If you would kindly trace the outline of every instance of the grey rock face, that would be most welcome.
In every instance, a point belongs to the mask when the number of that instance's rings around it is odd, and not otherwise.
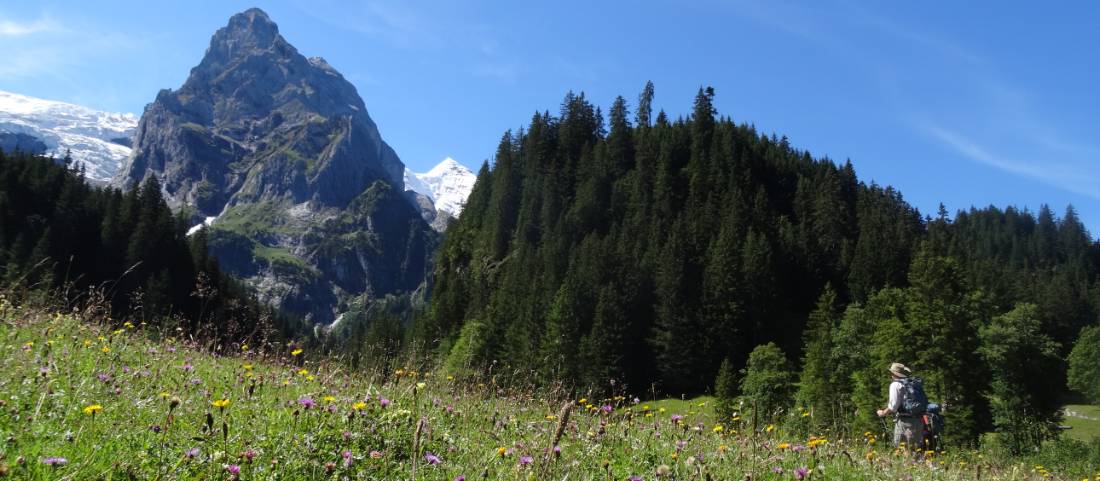
[[[436,239],[413,205],[401,195],[404,165],[382,138],[353,85],[321,58],[305,58],[279,34],[278,27],[258,8],[235,15],[215,33],[203,59],[178,90],[162,90],[141,117],[130,157],[112,183],[129,188],[154,175],[160,179],[172,207],[193,209],[195,219],[217,217],[209,231],[211,250],[229,270],[251,282],[270,303],[308,315],[318,322],[330,322],[353,297],[415,290],[426,276],[430,246]]]

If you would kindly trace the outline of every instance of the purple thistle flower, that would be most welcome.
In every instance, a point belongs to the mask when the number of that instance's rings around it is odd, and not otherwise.
[[[454,481],[466,481],[466,479],[464,475],[459,475],[454,478]]]
[[[782,467],[777,466],[772,468],[772,472],[776,473],[777,474],[782,474],[784,471]]]
[[[188,363],[181,366],[181,368],[185,371],[191,371],[194,369],[192,365]]]
[[[346,450],[341,453],[343,458],[344,458],[344,467],[350,467],[352,464],[353,459],[352,458],[352,453],[350,450]]]
[[[674,424],[678,424],[681,421],[683,420],[683,416],[678,414],[674,414],[671,416],[671,420]]]
[[[105,373],[98,373],[97,378],[102,382],[108,382],[111,380],[111,376],[109,374]]]
[[[316,402],[311,398],[307,397],[304,397],[300,399],[299,398],[298,403],[306,409],[312,408],[316,406]]]
[[[643,481],[643,478],[635,475],[636,476],[632,476],[628,477],[628,481]]]
[[[160,433],[162,429],[160,425],[155,425],[155,424],[150,426],[150,430],[155,433],[159,434]]]
[[[807,468],[805,467],[800,467],[795,470],[794,475],[797,480],[803,480],[807,476],[809,472]]]
[[[686,446],[687,442],[683,440],[677,440],[675,444],[677,452],[678,451],[680,451]]]
[[[379,403],[382,408],[386,407],[391,403],[390,400],[384,397],[379,397]]]
[[[197,448],[192,448],[187,450],[185,453],[185,457],[191,459],[195,458],[196,457],[200,454],[200,449],[196,447]]]
[[[606,414],[608,414],[612,412],[614,408],[610,405],[604,405],[601,407],[601,411]]]
[[[529,465],[533,463],[533,458],[530,456],[521,456],[519,460],[520,467],[521,466],[525,466]]]
[[[441,459],[437,456],[430,452],[425,452],[424,458],[427,463],[431,465],[437,465],[441,463]]]
[[[239,465],[232,464],[225,467],[226,471],[235,476],[240,474],[241,469]]]
[[[62,466],[68,463],[67,459],[63,457],[48,457],[41,462],[46,465],[53,466]]]

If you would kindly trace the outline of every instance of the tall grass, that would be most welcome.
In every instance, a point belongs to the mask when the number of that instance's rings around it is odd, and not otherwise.
[[[985,480],[1100,479],[1095,466],[1086,464],[1063,470],[1020,462],[995,461],[983,452],[911,453],[889,447],[874,432],[852,439],[833,439],[747,423],[732,418],[716,420],[708,400],[645,401],[626,396],[603,399],[571,399],[560,391],[503,390],[488,377],[468,381],[411,370],[352,372],[344,364],[317,358],[293,345],[262,349],[245,345],[231,353],[213,352],[193,341],[130,323],[109,325],[42,309],[16,307],[0,302],[0,476],[25,480],[136,479],[148,480],[259,479],[584,480],[788,480],[795,479],[866,480]]]

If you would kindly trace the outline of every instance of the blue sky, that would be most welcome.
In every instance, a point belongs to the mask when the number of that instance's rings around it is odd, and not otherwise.
[[[104,109],[139,113],[161,88],[177,88],[203,54],[211,34],[235,12],[259,5],[279,24],[282,34],[306,56],[322,56],[356,85],[382,134],[409,167],[422,172],[448,155],[473,168],[492,155],[502,132],[525,125],[535,110],[556,110],[567,90],[582,91],[605,109],[617,94],[633,101],[647,79],[656,83],[656,105],[674,116],[687,114],[699,85],[714,85],[719,113],[790,138],[793,145],[839,161],[851,158],[861,179],[895,186],[924,213],[933,213],[941,201],[951,210],[985,205],[1052,206],[1059,215],[1071,203],[1095,236],[1100,233],[1100,33],[1100,2],[924,2],[758,1],[507,2],[290,0],[283,2],[190,1],[186,2],[43,1],[0,4],[0,89]]]

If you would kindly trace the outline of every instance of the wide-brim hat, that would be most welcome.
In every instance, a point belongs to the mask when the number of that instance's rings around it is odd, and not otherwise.
[[[909,376],[911,373],[910,369],[904,365],[900,363],[894,362],[889,367],[889,371],[896,376],[904,378]]]

